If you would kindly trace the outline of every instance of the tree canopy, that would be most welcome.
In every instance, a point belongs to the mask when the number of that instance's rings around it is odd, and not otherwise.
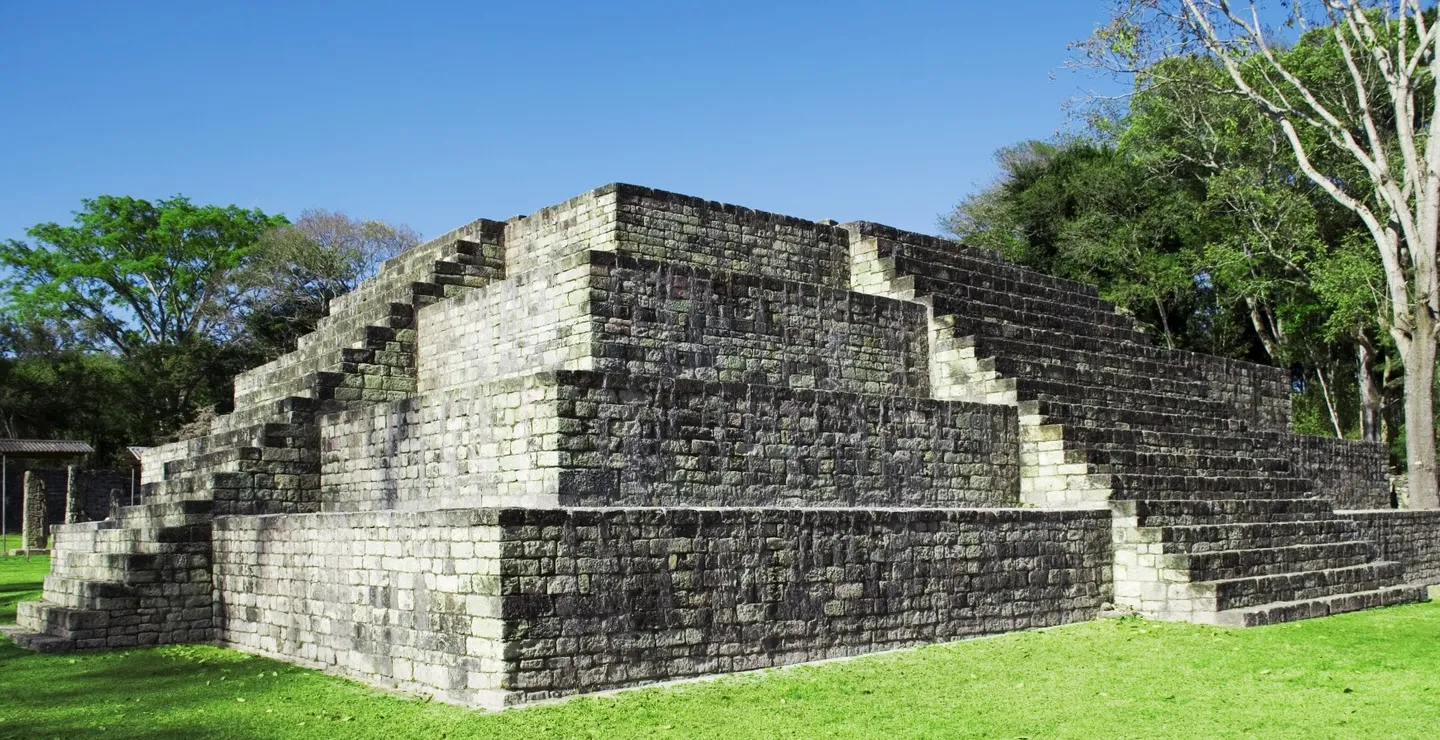
[[[69,437],[90,441],[102,462],[119,460],[127,445],[149,445],[171,438],[205,409],[229,407],[234,375],[286,351],[325,314],[329,301],[373,272],[380,261],[414,245],[419,239],[410,229],[328,211],[305,211],[293,225],[283,216],[233,206],[198,205],[181,196],[155,201],[109,195],[83,200],[71,224],[41,223],[28,230],[29,241],[0,242],[0,289],[6,300],[0,311],[0,434],[12,437]]]

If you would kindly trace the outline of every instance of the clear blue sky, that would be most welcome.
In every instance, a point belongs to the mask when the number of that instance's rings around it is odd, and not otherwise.
[[[400,222],[432,236],[479,216],[501,219],[535,210],[610,181],[626,181],[808,218],[865,219],[931,233],[937,214],[993,175],[992,150],[1023,138],[1048,137],[1067,125],[1062,103],[1098,83],[1063,70],[1068,42],[1085,37],[1105,13],[1100,0],[826,3],[654,3],[129,3],[7,2],[0,9],[0,238],[19,237],[34,222],[68,219],[82,197],[110,194],[155,198],[180,193],[204,203],[234,203],[292,215],[309,206]]]

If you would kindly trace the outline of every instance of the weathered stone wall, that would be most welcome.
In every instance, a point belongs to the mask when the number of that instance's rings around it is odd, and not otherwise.
[[[1332,499],[1337,509],[1384,509],[1393,508],[1388,473],[1389,464],[1388,451],[1383,444],[1350,440],[1299,435],[1285,435],[1280,444],[1288,449],[1293,469],[1297,475],[1310,479],[1314,483],[1313,493]]]
[[[527,273],[553,261],[571,259],[588,250],[613,251],[616,247],[617,186],[612,185],[597,189],[526,216],[512,218],[506,222],[504,232],[504,257],[507,274],[514,275]]]
[[[505,511],[502,573],[507,637],[516,652],[507,684],[520,701],[655,681],[760,668],[1095,618],[1109,591],[1109,513],[1000,510],[569,509]]]
[[[1028,510],[507,509],[226,517],[215,521],[215,583],[218,595],[217,640],[234,647],[325,668],[368,682],[435,695],[444,700],[493,705],[714,673],[766,667],[1094,618],[1109,589],[1109,516],[1104,512],[1052,512]]]
[[[1199,378],[1207,384],[1208,397],[1230,404],[1236,419],[1244,420],[1252,431],[1288,431],[1290,422],[1290,375],[1288,369],[1194,353],[1180,353]]]
[[[821,284],[836,289],[849,288],[848,234],[840,227],[632,185],[612,185],[617,194],[616,240],[618,252],[634,256],[787,280]]]
[[[374,684],[433,695],[446,701],[497,706],[502,668],[498,513],[492,509],[418,513],[321,514],[218,518],[214,526],[214,580],[217,597],[217,639],[230,646],[330,670]]]
[[[580,252],[472,291],[466,295],[421,309],[418,324],[418,386],[421,397],[461,389],[515,375],[550,369],[584,369],[590,365],[593,323],[588,311],[591,279],[587,252]]]
[[[463,506],[644,505],[711,506],[1007,506],[1019,501],[1018,424],[1014,408],[943,401],[577,371],[535,374],[433,394],[416,401],[332,415],[321,419],[323,508],[338,511],[386,508],[433,509]]]
[[[82,478],[84,485],[84,511],[88,520],[98,520],[106,518],[109,514],[110,494],[111,490],[118,490],[121,505],[132,505],[131,490],[132,480],[136,481],[133,503],[140,503],[142,499],[138,485],[138,476],[132,477],[132,471],[124,470],[89,470],[84,472]]]
[[[1342,511],[1340,515],[1359,524],[1360,534],[1378,547],[1382,558],[1400,562],[1404,567],[1406,582],[1440,586],[1440,510],[1382,510],[1378,511]]]
[[[1005,506],[1019,501],[1018,423],[1014,408],[922,399],[595,373],[559,373],[560,467],[561,504],[584,506]]]
[[[164,472],[165,464],[185,459],[191,455],[191,442],[183,440],[176,442],[168,443],[145,448],[141,453],[141,467],[139,481],[141,485],[163,481],[165,477]]]
[[[126,470],[82,470],[79,476],[84,504],[82,521],[102,519],[107,515],[110,488],[120,488],[123,502],[127,506],[130,502],[131,472]],[[51,524],[63,523],[66,509],[67,481],[66,470],[62,468],[36,468],[29,471],[44,480],[46,488],[48,516]],[[7,484],[5,488],[7,497],[5,509],[7,531],[14,533],[19,530],[23,517],[23,477],[26,470],[12,460],[8,470]],[[135,498],[139,499],[139,490],[137,485]]]
[[[928,326],[925,308],[918,304],[800,282],[702,269],[697,267],[593,252],[594,278],[589,307],[596,323],[595,369],[713,381],[909,396],[929,396]]]
[[[320,420],[322,452],[322,508],[330,512],[394,508],[409,509],[437,509],[467,506],[554,506],[558,500],[558,420],[555,414],[556,387],[554,374],[544,373],[455,388],[402,402],[325,416]]]

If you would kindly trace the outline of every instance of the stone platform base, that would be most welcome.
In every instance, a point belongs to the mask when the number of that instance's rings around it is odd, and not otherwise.
[[[215,523],[214,548],[218,643],[396,689],[472,706],[509,705],[655,683],[871,653],[904,647],[1093,619],[1110,594],[1109,512],[1018,509],[910,509],[636,508],[472,509],[220,517]]]
[[[34,556],[50,556],[50,549],[15,549],[8,552],[9,556],[23,556],[27,557]]]

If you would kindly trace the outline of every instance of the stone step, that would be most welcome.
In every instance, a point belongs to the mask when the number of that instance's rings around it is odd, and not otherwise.
[[[1162,431],[1153,429],[1133,429],[1072,424],[1064,427],[1062,438],[1086,449],[1118,449],[1163,451],[1168,452],[1193,451],[1209,454],[1226,454],[1255,455],[1275,451],[1280,440],[1273,434],[1246,432],[1223,434]]]
[[[401,371],[408,371],[413,374],[416,364],[416,359],[413,351],[367,348],[348,348],[341,351],[341,372],[347,373],[358,372],[365,372],[372,366],[378,366],[390,370],[392,374]]]
[[[1021,336],[968,335],[954,339],[956,350],[960,358],[1019,357],[1034,362],[1066,366],[1109,370],[1142,377],[1165,377],[1192,382],[1203,382],[1190,376],[1187,367],[1174,361],[1173,357],[1152,347],[1154,357],[1143,357],[1134,351],[1135,345],[1119,344],[1114,346],[1131,351],[1105,352],[1074,348],[1049,341],[1028,341],[1029,334],[1042,332],[1026,332]]]
[[[170,480],[155,481],[141,485],[142,498],[146,501],[157,503],[181,503],[193,501],[213,501],[213,491],[206,480],[207,476],[189,476]]]
[[[1328,542],[1273,548],[1216,551],[1190,554],[1164,555],[1165,567],[1190,572],[1192,581],[1214,581],[1322,570],[1332,568],[1360,566],[1376,560],[1378,550],[1369,542],[1357,540],[1345,542]]]
[[[208,578],[211,556],[205,552],[173,553],[134,553],[84,552],[58,550],[52,554],[51,575],[70,579],[131,584],[170,582],[181,580],[195,580],[200,573]]]
[[[95,581],[50,575],[43,580],[43,600],[56,606],[82,610],[111,610],[132,611],[140,607],[140,597],[135,584],[129,584],[105,581]]]
[[[248,426],[266,423],[293,423],[310,424],[318,405],[312,397],[288,396],[266,403],[258,404],[217,417],[211,426],[211,434],[220,434]]]
[[[319,455],[315,450],[287,447],[266,447],[243,446],[219,450],[166,463],[164,467],[166,480],[182,476],[224,472],[265,472],[300,474],[318,471]]]
[[[1207,416],[1217,419],[1225,419],[1233,415],[1233,410],[1224,403],[1208,399],[1163,394],[1133,388],[1129,389],[1112,386],[1097,386],[1024,377],[986,381],[986,389],[990,394],[1013,389],[1018,401],[1034,401],[1121,408],[1137,413],[1149,412],[1190,416]]]
[[[387,301],[383,305],[377,304],[372,310],[363,313],[351,311],[331,312],[317,321],[314,331],[301,337],[297,343],[297,349],[319,348],[336,349],[333,345],[324,345],[323,340],[327,333],[339,334],[362,330],[366,326],[381,326],[394,329],[413,328],[416,314],[414,304],[398,301]]]
[[[1126,472],[1109,474],[1114,499],[1204,499],[1309,498],[1314,484],[1307,478],[1287,477],[1274,474],[1258,473],[1249,476],[1235,475],[1212,476],[1208,475],[1157,475]]]
[[[1191,584],[1200,593],[1213,593],[1220,611],[1248,608],[1281,602],[1301,601],[1374,590],[1401,584],[1403,567],[1400,563],[1389,561],[1378,561],[1349,567],[1336,567],[1304,572],[1252,576],[1225,580],[1207,581]]]
[[[1052,276],[1018,266],[995,254],[976,249],[954,242],[921,244],[911,235],[897,233],[890,236],[874,236],[877,258],[893,261],[899,255],[916,264],[921,274],[944,274],[948,271],[964,271],[966,279],[982,282],[987,281],[998,288],[1010,290],[1030,290],[1037,289],[1055,292],[1077,302],[1087,302],[1092,308],[1113,307],[1111,303],[1100,300],[1097,286]]]
[[[983,372],[993,372],[1004,376],[1067,384],[1107,387],[1154,395],[1178,397],[1209,401],[1207,386],[1199,381],[1169,377],[1146,375],[1106,368],[1040,362],[1030,358],[1002,355],[976,360],[976,366]]]
[[[393,304],[395,312],[402,309],[407,313],[402,317],[391,316],[390,320],[380,324],[356,325],[349,330],[348,340],[338,344],[319,346],[306,346],[246,375],[244,384],[236,383],[235,407],[241,409],[268,402],[275,398],[289,395],[318,398],[311,389],[316,377],[324,384],[324,373],[343,372],[346,352],[357,350],[369,350],[397,355],[413,355],[415,332],[413,328],[413,307]]]
[[[102,610],[76,609],[41,601],[21,602],[17,607],[17,627],[28,632],[10,635],[21,647],[41,652],[66,652],[77,649],[103,636],[110,623],[110,612]]]
[[[1044,325],[978,321],[965,321],[958,317],[941,316],[941,321],[954,335],[958,346],[973,346],[986,354],[991,354],[990,347],[1009,347],[1013,354],[1027,356],[1039,346],[1051,353],[1081,352],[1092,358],[1110,358],[1116,361],[1139,360],[1174,368],[1175,377],[1199,379],[1186,362],[1183,353],[1155,346],[1151,341],[1121,340],[1096,335],[1083,329],[1084,324],[1079,324],[1080,332]]]
[[[1333,508],[1327,500],[1316,498],[1290,498],[1286,499],[1240,499],[1116,500],[1111,502],[1112,511],[1119,517],[1135,517],[1140,527],[1184,526],[1231,523],[1238,521],[1254,523],[1289,521],[1310,521],[1336,518]]]
[[[895,277],[892,281],[892,288],[904,294],[912,291],[915,296],[943,297],[951,301],[962,301],[1000,311],[986,311],[988,315],[1008,317],[1019,314],[1034,316],[1066,316],[1096,327],[1094,333],[1121,338],[1141,335],[1131,318],[1115,312],[1113,308],[1099,309],[1082,304],[1054,300],[1051,294],[1031,291],[1019,292],[992,288],[981,284],[952,280],[940,275],[923,274],[923,266],[898,257],[894,262]],[[1110,333],[1099,328],[1117,329],[1116,333]],[[1015,323],[1026,324],[1031,323],[1023,320]]]
[[[119,520],[120,526],[178,526],[209,521],[213,507],[213,501],[186,501],[173,503],[148,503],[122,507],[120,513]]]
[[[1261,626],[1310,618],[1327,616],[1373,608],[1428,601],[1426,585],[1403,584],[1383,587],[1368,591],[1353,592],[1312,599],[1269,603],[1257,606],[1219,611],[1214,614],[1214,622],[1219,625],[1241,627]]]
[[[67,638],[57,637],[42,633],[26,632],[12,632],[9,636],[20,648],[36,652],[47,653],[62,653],[71,652],[78,649],[75,641]]]
[[[167,544],[209,544],[213,518],[206,514],[186,515],[191,521],[185,524],[156,524],[156,520],[121,521],[121,526],[95,532],[95,541],[129,541],[136,544],[146,543]],[[192,501],[209,505],[211,501]]]
[[[1007,327],[1038,328],[1075,336],[1098,337],[1112,341],[1149,345],[1151,338],[1141,330],[1091,321],[1065,314],[1031,312],[944,293],[925,294],[917,290],[901,290],[899,296],[922,298],[931,305],[935,316],[947,317],[943,323],[948,324],[956,337],[995,334],[1004,336],[1012,330]]]
[[[1361,540],[1356,522],[1344,519],[1266,522],[1236,522],[1220,524],[1169,526],[1156,529],[1163,552],[1192,554],[1230,550],[1244,550],[1296,546],[1324,542],[1340,542]]]
[[[172,539],[160,539],[157,533],[145,530],[128,528],[108,531],[96,537],[90,547],[92,551],[97,552],[121,554],[161,554],[206,553],[211,551],[212,545],[210,539],[212,526],[208,524],[195,525],[182,535],[178,533],[174,534]]]
[[[1081,452],[1092,466],[1092,472],[1117,474],[1122,473],[1144,472],[1155,475],[1204,474],[1208,476],[1239,475],[1250,473],[1275,474],[1283,477],[1291,474],[1292,466],[1288,459],[1258,456],[1209,454],[1186,451],[1154,451],[1119,448],[1081,448],[1076,452]]]
[[[1205,434],[1225,434],[1245,431],[1245,424],[1237,419],[1206,415],[1145,411],[1122,407],[1041,400],[1021,400],[1017,406],[1021,417],[1037,417],[1038,423],[1098,427],[1152,430],[1174,433]]]

